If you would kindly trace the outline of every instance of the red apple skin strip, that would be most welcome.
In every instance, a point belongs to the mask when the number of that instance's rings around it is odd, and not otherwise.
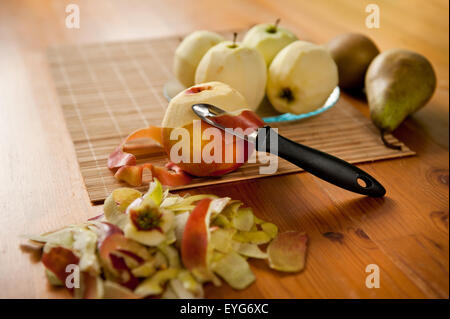
[[[154,141],[159,144],[162,150],[161,144],[162,142],[162,128],[154,126],[150,126],[150,127],[142,129],[137,130],[133,132],[116,148],[114,152],[110,154],[107,165],[109,169],[115,171],[121,167],[127,165],[133,166],[136,165],[136,157],[130,153],[124,152],[124,148],[127,143],[134,140],[144,138],[150,139]],[[148,146],[148,144],[144,144],[139,147],[137,144],[131,148],[137,150],[140,148]]]
[[[71,250],[60,246],[51,248],[49,252],[43,254],[42,258],[42,262],[47,269],[54,273],[57,278],[63,283],[65,283],[67,276],[70,275],[70,272],[66,272],[66,268],[69,264],[73,264],[78,265],[79,261],[79,257],[74,254]]]
[[[132,186],[139,186],[142,184],[143,166],[134,166],[127,165],[120,167],[117,171],[114,176],[118,181],[121,181],[126,183]]]
[[[270,267],[275,270],[289,272],[296,272],[300,271],[304,268],[308,238],[305,233],[296,231],[286,231],[288,232],[279,233],[269,245],[267,249],[268,259]]]
[[[241,128],[250,128],[257,129],[263,127],[265,124],[261,118],[253,112],[248,110],[244,110],[238,115],[227,114],[215,116],[212,120],[216,123],[221,125],[227,128],[234,128],[232,129]]]
[[[142,180],[143,170],[146,168],[150,170],[152,174],[152,178],[157,178],[163,185],[168,186],[178,186],[185,185],[190,183],[192,179],[189,175],[182,171],[179,167],[174,164],[169,162],[165,167],[161,167],[150,164],[145,164],[137,166],[124,166],[119,169],[114,176],[117,180],[126,182],[130,185],[135,186],[139,186],[142,184]]]
[[[123,258],[110,254],[109,257],[111,261],[113,267],[122,274],[126,272],[126,276],[121,275],[120,277],[122,281],[118,283],[131,290],[134,290],[139,284],[139,280],[133,275],[131,271],[126,264]],[[122,279],[127,277],[126,281]]]
[[[211,199],[209,198],[205,198],[198,203],[191,213],[187,221],[184,231],[182,240],[181,251],[182,260],[185,267],[190,270],[193,270],[197,268],[207,268],[207,262],[208,233],[207,216]]]
[[[152,166],[152,169],[151,169],[153,177],[158,179],[163,185],[172,186],[179,186],[188,184],[191,182],[192,178],[179,167],[175,163],[170,162],[165,165],[165,168],[160,167],[156,166]]]
[[[191,178],[178,167],[171,162],[164,168],[150,164],[136,165],[136,158],[134,154],[128,153],[123,150],[128,150],[137,153],[141,152],[148,153],[163,152],[162,144],[162,128],[154,126],[150,127],[138,130],[130,134],[116,149],[108,158],[108,168],[115,173],[114,177],[118,180],[133,186],[140,186],[142,182],[143,169],[147,168],[152,171],[152,178],[158,178],[163,185],[170,186],[178,186],[185,185],[191,182]],[[153,140],[156,144],[138,144],[127,147],[126,144],[131,141],[142,138],[147,138]]]

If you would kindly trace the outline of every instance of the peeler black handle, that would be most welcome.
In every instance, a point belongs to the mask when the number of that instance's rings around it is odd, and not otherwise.
[[[271,127],[267,126],[258,133],[257,150],[276,154],[275,150],[270,148],[271,140],[278,143],[278,156],[302,168],[306,171],[330,183],[350,191],[372,197],[381,197],[385,195],[386,191],[384,187],[374,178],[370,175],[357,167],[349,163],[331,155],[292,141],[278,134]],[[259,140],[264,137],[264,141]]]

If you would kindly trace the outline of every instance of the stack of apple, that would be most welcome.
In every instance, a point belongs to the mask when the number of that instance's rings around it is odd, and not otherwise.
[[[278,25],[279,20],[274,24],[259,24],[250,29],[245,36],[242,42],[236,42],[236,33],[233,41],[227,41],[219,34],[208,31],[197,31],[186,37],[176,49],[174,61],[174,73],[179,82],[186,87],[213,81],[223,82],[240,92],[246,100],[248,109],[256,110],[266,94],[273,107],[280,112],[287,112],[298,114],[310,112],[322,106],[338,83],[338,74],[336,64],[326,49],[321,46],[304,41],[299,41],[294,33]]]

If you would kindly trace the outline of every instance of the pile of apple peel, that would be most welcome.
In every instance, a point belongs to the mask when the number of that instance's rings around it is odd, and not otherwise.
[[[279,271],[298,272],[304,268],[307,239],[306,234],[294,231],[279,233],[277,226],[254,216],[251,208],[242,207],[242,202],[207,194],[188,196],[179,196],[164,190],[160,182],[156,180],[150,183],[149,191],[145,195],[131,188],[120,188],[113,191],[105,201],[103,214],[78,225],[71,225],[53,232],[26,237],[41,247],[43,252],[41,260],[45,267],[49,282],[56,286],[65,286],[77,298],[204,298],[203,285],[210,282],[218,287],[224,281],[236,289],[244,289],[256,280],[248,262],[249,258],[266,259],[270,267]],[[79,272],[79,285],[74,287],[72,273],[76,267]],[[265,252],[260,245],[268,245]]]

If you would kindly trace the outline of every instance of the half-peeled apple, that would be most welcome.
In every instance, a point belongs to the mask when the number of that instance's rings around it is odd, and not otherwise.
[[[143,169],[148,168],[154,177],[160,180],[163,185],[176,186],[190,183],[190,178],[186,173],[196,176],[219,176],[235,170],[246,162],[254,149],[246,142],[238,141],[229,133],[230,138],[226,138],[224,132],[200,120],[195,114],[191,108],[193,104],[202,103],[213,104],[231,113],[222,116],[225,128],[236,129],[256,129],[264,124],[260,119],[247,110],[247,103],[245,98],[237,91],[228,85],[220,82],[208,82],[193,86],[181,92],[170,101],[162,123],[162,127],[151,127],[135,131],[110,155],[108,162],[108,168],[115,172],[116,179],[126,182],[131,185],[136,186],[141,184]],[[146,164],[136,165],[136,157],[133,153],[145,150],[155,152],[154,148],[167,155],[170,161],[166,168],[154,166],[150,163]],[[126,143],[145,138],[152,140],[151,144],[136,145],[130,146]]]

